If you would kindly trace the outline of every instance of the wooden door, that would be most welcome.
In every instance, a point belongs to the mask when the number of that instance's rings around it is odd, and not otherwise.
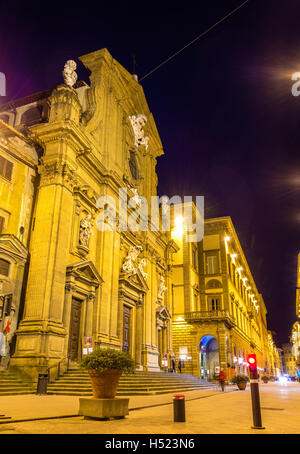
[[[123,346],[122,350],[126,352],[129,352],[130,344],[130,308],[126,306],[123,306]]]
[[[70,360],[73,361],[77,361],[78,359],[79,348],[80,330],[81,308],[81,301],[73,298],[71,308],[70,324],[69,337],[69,347],[68,351]]]

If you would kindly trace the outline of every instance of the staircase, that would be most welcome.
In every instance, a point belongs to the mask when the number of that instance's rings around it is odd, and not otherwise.
[[[129,375],[122,375],[119,384],[117,396],[142,395],[146,395],[163,394],[177,392],[182,392],[205,389],[215,389],[215,385],[188,374],[183,374],[159,372],[136,372],[135,374]],[[89,376],[87,371],[76,369],[67,372],[54,382],[48,385],[47,394],[64,395],[92,396],[92,390]]]
[[[13,371],[4,370],[0,370],[0,396],[11,395],[31,394],[36,392],[36,385],[33,385],[31,381]]]

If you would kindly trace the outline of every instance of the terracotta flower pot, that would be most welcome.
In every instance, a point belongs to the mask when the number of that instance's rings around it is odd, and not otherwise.
[[[240,391],[241,390],[245,390],[247,385],[247,382],[241,382],[237,383],[237,385]]]
[[[92,385],[93,395],[94,398],[113,398],[116,396],[119,380],[122,374],[122,371],[117,369],[108,369],[101,372],[96,369],[89,369],[88,372],[90,376]]]

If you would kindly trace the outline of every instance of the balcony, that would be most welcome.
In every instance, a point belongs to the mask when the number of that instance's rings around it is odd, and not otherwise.
[[[202,323],[210,321],[215,321],[224,322],[227,327],[230,328],[234,327],[235,325],[234,321],[231,317],[228,311],[224,310],[218,310],[214,311],[201,311],[189,312],[185,314],[185,320],[189,323]]]

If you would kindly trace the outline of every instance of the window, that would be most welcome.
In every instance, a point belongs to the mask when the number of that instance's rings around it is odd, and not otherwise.
[[[0,216],[0,235],[4,230],[4,224],[5,220],[4,217]]]
[[[210,312],[217,311],[221,309],[221,301],[220,297],[209,297],[208,300],[208,308]]]
[[[7,261],[3,259],[0,259],[0,275],[9,276],[10,262]]]
[[[13,165],[13,163],[7,160],[2,156],[0,156],[0,175],[9,180],[10,181],[11,181]]]
[[[219,272],[218,260],[218,256],[216,255],[207,255],[206,259],[207,269],[207,274],[215,274]]]
[[[138,170],[136,157],[134,152],[130,151],[129,165],[132,177],[136,180],[138,179]]]
[[[198,268],[197,257],[197,247],[193,245],[192,246],[192,265],[195,270],[199,269]]]

